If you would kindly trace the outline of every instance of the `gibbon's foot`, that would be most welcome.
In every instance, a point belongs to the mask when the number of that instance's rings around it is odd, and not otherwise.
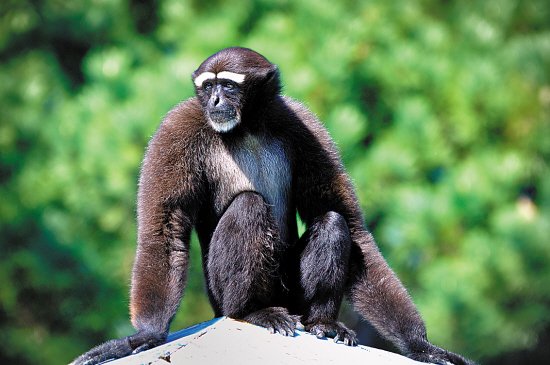
[[[259,310],[248,315],[243,318],[244,321],[267,328],[271,334],[277,332],[285,336],[293,336],[300,317],[296,315],[290,315],[286,308],[278,307],[271,307]]]
[[[335,322],[322,322],[318,321],[305,326],[305,329],[319,338],[332,337],[334,338],[334,342],[342,341],[345,345],[352,346],[357,345],[357,340],[355,332],[347,328],[343,323],[334,321]]]
[[[445,365],[476,365],[474,362],[459,355],[438,347],[428,342],[423,348],[422,350],[418,349],[414,349],[414,351],[407,354],[408,357],[415,360],[427,363],[431,363]]]

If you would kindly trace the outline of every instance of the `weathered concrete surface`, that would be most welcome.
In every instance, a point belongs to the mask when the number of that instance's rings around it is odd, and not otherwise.
[[[231,319],[226,317],[222,317],[170,334],[166,344],[153,349],[117,360],[108,362],[109,365],[173,364],[177,365],[202,364],[304,364],[312,363],[319,364],[358,364],[381,365],[415,365],[422,364],[400,355],[377,349],[361,346],[350,347],[340,343],[334,343],[332,339],[318,339],[314,336],[302,330],[297,330],[295,337],[287,337],[277,334],[271,334],[264,328]]]

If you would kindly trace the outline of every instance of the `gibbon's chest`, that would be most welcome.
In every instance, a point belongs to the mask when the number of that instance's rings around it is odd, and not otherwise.
[[[214,154],[217,158],[213,159],[212,171],[214,190],[214,208],[217,214],[221,214],[236,195],[244,191],[255,191],[261,194],[271,206],[274,217],[280,229],[285,229],[288,215],[288,206],[287,202],[290,190],[291,174],[290,163],[282,142],[275,139],[269,139],[246,135],[240,143],[230,146],[220,144]],[[280,231],[283,237],[288,233]]]

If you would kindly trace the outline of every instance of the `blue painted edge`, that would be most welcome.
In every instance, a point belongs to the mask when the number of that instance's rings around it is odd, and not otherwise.
[[[215,318],[209,321],[201,323],[169,334],[166,341],[167,343],[179,339],[192,335],[196,334],[213,325],[219,321],[224,319],[228,317],[218,317],[220,318]]]

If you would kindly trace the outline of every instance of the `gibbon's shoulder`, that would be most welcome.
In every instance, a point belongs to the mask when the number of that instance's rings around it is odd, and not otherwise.
[[[192,97],[181,102],[172,108],[164,117],[153,137],[151,138],[144,161],[144,166],[150,164],[161,166],[169,165],[178,166],[189,166],[198,161],[198,157],[206,153],[205,146],[208,146],[213,137],[211,128],[208,127],[201,105],[196,97]]]
[[[206,120],[202,106],[197,97],[192,97],[182,101],[175,106],[165,115],[161,124],[158,130],[166,130],[166,132],[174,133],[178,132],[188,134],[204,128],[206,124]]]
[[[304,103],[287,96],[281,96],[281,100],[284,104],[288,112],[294,116],[294,120],[298,123],[293,127],[297,127],[296,133],[309,139],[313,138],[321,144],[323,148],[333,153],[337,152],[333,141],[324,125],[318,118]]]

